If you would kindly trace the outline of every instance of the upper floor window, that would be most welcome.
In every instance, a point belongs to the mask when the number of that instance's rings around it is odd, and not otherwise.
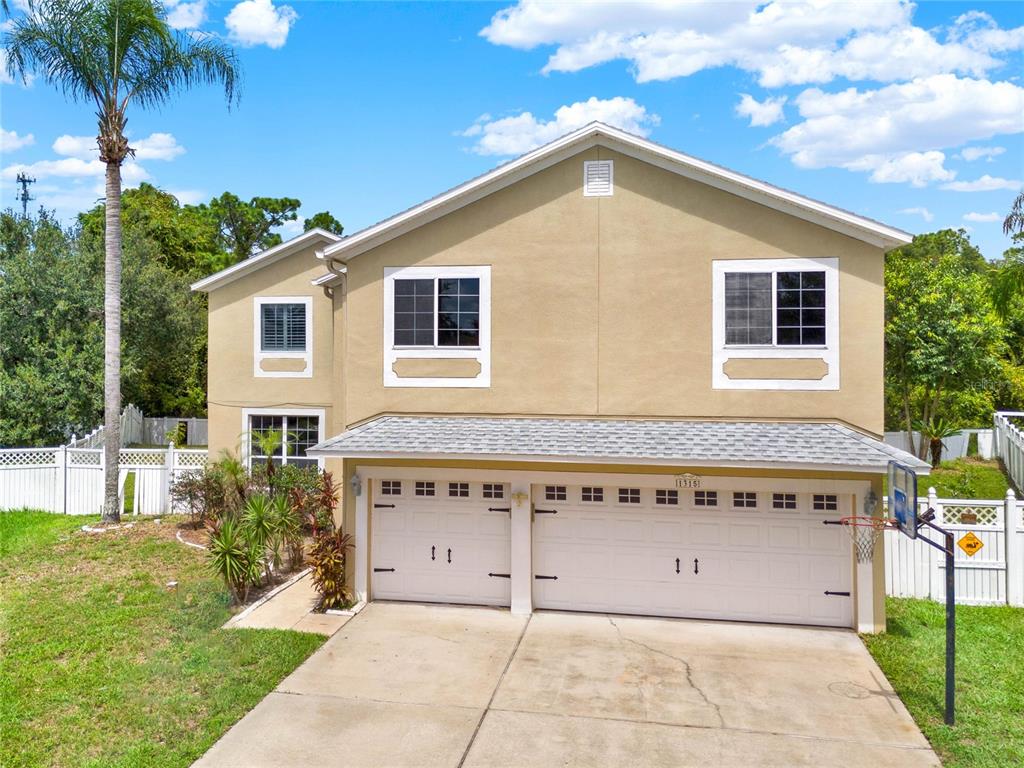
[[[825,346],[826,342],[826,299],[824,271],[780,271],[776,272],[730,272],[725,274],[725,340],[727,345]]]
[[[461,347],[478,347],[480,343],[480,278],[446,278],[436,277],[423,279],[394,279],[394,346]]]
[[[490,265],[475,266],[397,267],[384,269],[384,325],[383,374],[385,387],[490,387]]]
[[[307,378],[312,376],[312,298],[307,296],[279,297],[256,296],[254,300],[253,356],[255,377],[296,377]]]
[[[301,303],[264,303],[261,307],[261,350],[265,352],[275,351],[286,352],[297,352],[306,350],[306,306]]]

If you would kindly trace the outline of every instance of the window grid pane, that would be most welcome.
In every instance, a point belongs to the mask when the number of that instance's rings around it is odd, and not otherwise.
[[[772,509],[795,510],[797,507],[796,494],[792,493],[773,493],[772,498]]]
[[[628,504],[640,504],[640,488],[618,488],[618,499],[619,503]]]
[[[603,502],[603,487],[591,487],[583,486],[581,493],[581,500],[584,502]]]
[[[401,481],[385,480],[381,484],[381,489],[382,495],[401,495]]]
[[[726,273],[725,278],[725,324],[726,344],[746,345],[753,344],[772,344],[772,273]]]
[[[440,278],[437,283],[438,297],[438,346],[479,346],[479,278]]]
[[[448,492],[449,497],[465,498],[469,498],[469,483],[459,482],[450,482]]]
[[[833,494],[813,494],[813,509],[816,511],[838,511],[838,497]]]
[[[415,489],[414,491],[416,496],[427,496],[431,497],[435,495],[435,483],[431,481],[415,481]]]
[[[678,505],[678,491],[674,489],[657,489],[655,493],[655,503],[661,505]]]
[[[696,491],[695,490],[694,501],[695,506],[713,507],[718,505],[718,496],[717,491],[709,491],[700,490]]]
[[[755,492],[733,492],[733,508],[756,508],[757,504]]]
[[[483,498],[488,499],[500,499],[504,498],[504,489],[502,484],[498,483],[484,483],[482,491]]]
[[[394,344],[398,346],[434,346],[434,336],[435,314],[434,279],[404,279],[394,281]]]
[[[279,304],[262,304],[261,309],[261,352],[301,352],[306,350],[306,308],[304,304],[288,303]]]
[[[776,306],[777,344],[782,345],[824,345],[826,336],[825,329],[826,300],[825,287],[825,273],[821,271],[803,271],[777,273]]]
[[[300,466],[317,466],[317,459],[306,456],[306,451],[319,441],[319,417],[263,415],[250,415],[249,427],[250,437],[250,448],[249,455],[251,460],[266,460],[267,456],[263,453],[256,438],[270,431],[277,431],[280,435],[279,443],[273,453],[273,461],[276,465],[293,464]]]
[[[567,499],[566,486],[546,486],[545,491],[545,499],[549,501],[564,501]]]

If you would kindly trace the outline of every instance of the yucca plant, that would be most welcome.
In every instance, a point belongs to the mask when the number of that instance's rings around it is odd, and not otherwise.
[[[346,565],[347,551],[351,546],[351,536],[339,529],[328,532],[323,532],[315,538],[308,555],[312,566],[311,576],[313,585],[321,597],[319,606],[321,610],[344,608],[352,605],[352,595],[346,584]]]
[[[252,540],[246,536],[242,524],[230,518],[225,518],[210,530],[208,549],[211,567],[224,581],[236,602],[244,604],[250,587],[259,581],[261,565],[259,553]]]
[[[931,464],[933,468],[939,467],[945,439],[959,433],[961,429],[942,417],[934,417],[924,421],[919,421],[913,426],[920,431],[923,440],[927,440],[931,457]]]
[[[247,499],[243,509],[241,522],[246,536],[255,547],[260,551],[268,584],[272,573],[270,552],[276,538],[275,517],[273,501],[265,495],[257,494]]]

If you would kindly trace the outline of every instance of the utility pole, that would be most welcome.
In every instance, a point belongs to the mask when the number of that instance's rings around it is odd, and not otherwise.
[[[27,207],[29,202],[34,199],[29,193],[28,186],[36,182],[36,178],[31,178],[22,172],[17,175],[17,182],[21,187],[21,191],[17,198],[21,201],[23,210],[23,218],[27,218]]]

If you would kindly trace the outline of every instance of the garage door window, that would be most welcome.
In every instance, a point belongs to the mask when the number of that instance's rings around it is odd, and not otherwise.
[[[694,505],[700,507],[718,507],[718,496],[717,491],[707,491],[699,490],[694,492]]]
[[[603,487],[593,487],[583,486],[581,493],[581,502],[597,503],[604,501]]]
[[[816,511],[838,511],[838,497],[834,494],[813,494],[813,509]]]
[[[448,493],[449,497],[464,498],[469,498],[469,483],[461,482],[449,482]]]
[[[549,501],[565,501],[567,498],[566,486],[546,486],[545,491],[545,499]]]
[[[618,501],[622,504],[640,504],[640,488],[619,488],[618,493]]]
[[[496,483],[484,483],[482,493],[484,499],[500,499],[504,498],[504,488],[502,484]]]
[[[401,494],[401,481],[387,480],[381,481],[381,491],[382,495],[387,495],[392,496]]]
[[[659,505],[678,505],[678,490],[670,489],[657,489],[655,492],[655,503]]]
[[[741,509],[755,509],[757,506],[757,494],[754,492],[733,492],[733,507]]]
[[[435,496],[435,483],[430,481],[415,481],[415,495],[422,497],[431,497]]]
[[[772,508],[776,510],[797,510],[797,503],[796,494],[792,493],[773,493],[772,500]]]

